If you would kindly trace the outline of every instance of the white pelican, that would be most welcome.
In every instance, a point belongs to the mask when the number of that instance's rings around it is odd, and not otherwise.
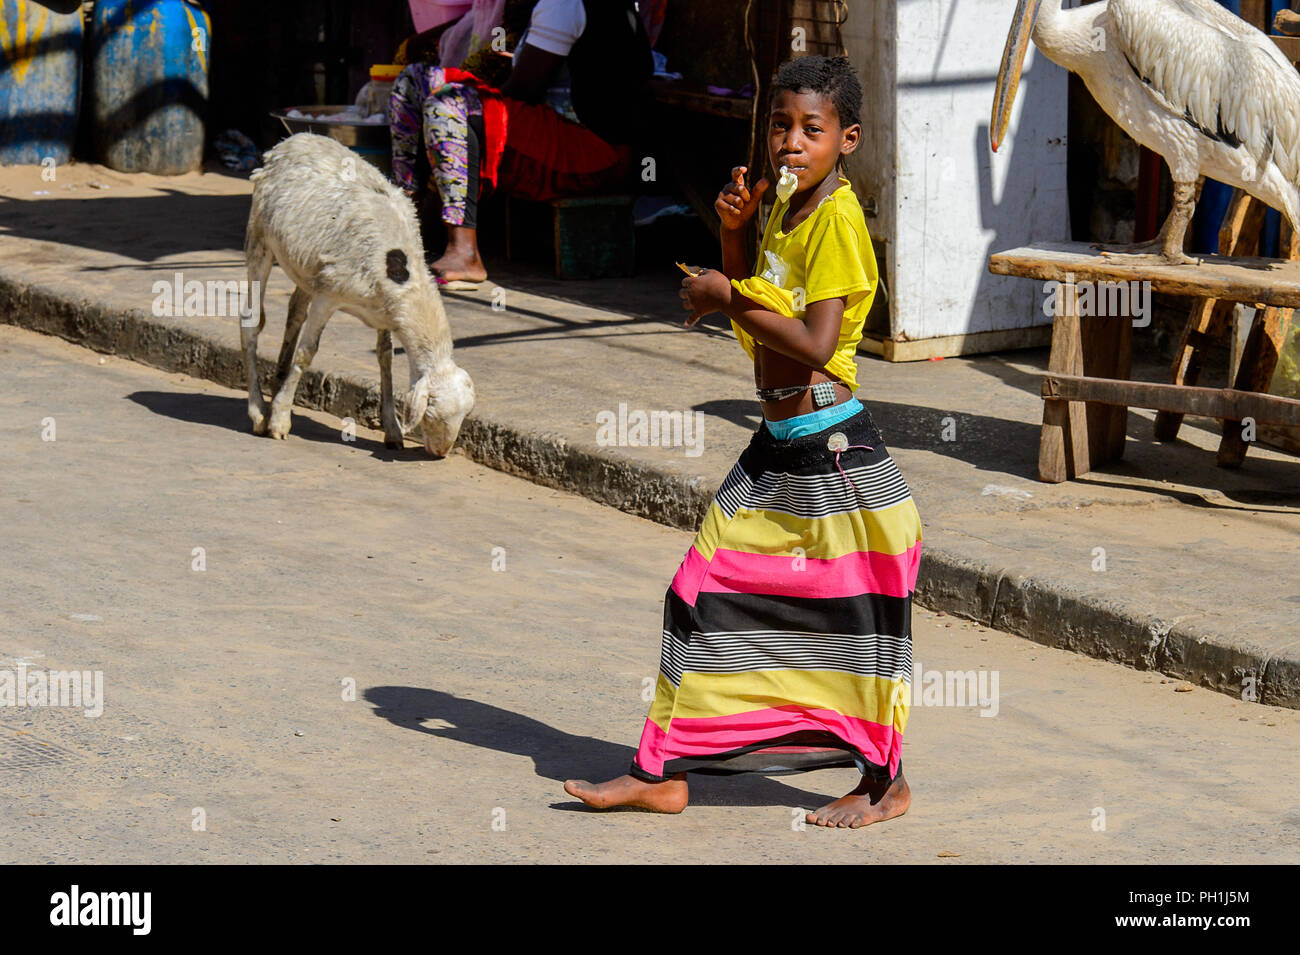
[[[1078,74],[1102,109],[1139,143],[1165,158],[1174,184],[1174,206],[1157,239],[1145,246],[1170,263],[1195,262],[1184,254],[1184,237],[1194,209],[1197,182],[1203,175],[1238,187],[1285,214],[1300,232],[1300,73],[1264,34],[1211,0],[1110,0],[1063,11],[1055,0],[1040,9],[1040,0],[1019,0],[998,78],[990,138],[995,152],[1005,136],[1029,38],[1052,61]]]

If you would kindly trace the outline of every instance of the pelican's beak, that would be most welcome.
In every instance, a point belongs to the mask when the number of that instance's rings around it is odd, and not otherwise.
[[[997,79],[990,131],[992,149],[995,153],[1006,135],[1032,30],[1041,0],[1019,0],[1008,37]]]

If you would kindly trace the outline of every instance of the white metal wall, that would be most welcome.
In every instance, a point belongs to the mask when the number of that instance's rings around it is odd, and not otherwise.
[[[850,0],[844,43],[864,83],[864,142],[848,171],[861,200],[878,199],[879,216],[867,220],[875,238],[887,242],[892,338],[911,340],[1048,324],[1041,288],[1031,281],[987,274],[988,254],[1037,241],[1069,239],[1066,175],[1067,73],[1031,48],[1007,141],[996,155],[990,151],[988,131],[995,82],[1015,0]]]

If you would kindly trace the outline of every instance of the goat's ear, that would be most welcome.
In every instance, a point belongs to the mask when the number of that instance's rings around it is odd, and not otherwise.
[[[427,409],[429,398],[429,382],[427,377],[420,377],[407,395],[407,402],[408,418],[403,422],[402,426],[404,433],[411,433],[420,425]]]

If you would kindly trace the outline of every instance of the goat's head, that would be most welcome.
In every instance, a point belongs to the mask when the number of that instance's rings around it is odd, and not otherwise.
[[[464,419],[475,406],[475,392],[472,380],[466,371],[449,362],[444,373],[428,372],[416,381],[407,397],[410,419],[403,430],[413,432],[417,426],[421,427],[426,450],[435,457],[442,457],[449,453],[457,438]]]

